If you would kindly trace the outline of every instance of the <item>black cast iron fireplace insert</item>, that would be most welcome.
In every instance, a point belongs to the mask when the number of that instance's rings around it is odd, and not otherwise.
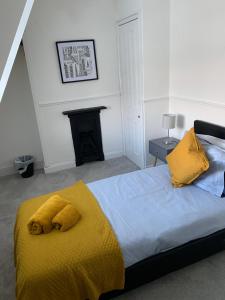
[[[102,144],[102,138],[100,116],[100,111],[107,108],[104,106],[98,106],[100,107],[95,107],[62,112],[65,116],[66,114],[70,120],[73,142],[76,160],[76,165],[79,166],[86,162],[97,161],[104,161],[104,156]]]

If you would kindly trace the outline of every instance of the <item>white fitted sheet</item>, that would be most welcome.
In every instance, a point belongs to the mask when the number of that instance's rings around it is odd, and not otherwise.
[[[123,255],[126,267],[130,266],[148,257],[181,245],[195,239],[203,237],[225,228],[225,199],[216,197],[205,191],[192,185],[177,189],[173,188],[170,182],[170,175],[166,164],[161,166],[147,169],[113,177],[88,184],[89,188],[95,196],[113,228],[118,239]]]

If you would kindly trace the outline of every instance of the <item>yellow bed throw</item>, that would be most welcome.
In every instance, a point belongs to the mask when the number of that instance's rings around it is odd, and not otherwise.
[[[49,233],[53,228],[52,219],[64,208],[70,203],[67,200],[63,198],[58,195],[53,195],[32,215],[28,223],[28,229],[30,233],[36,235],[44,233]]]
[[[122,254],[116,237],[108,221],[94,197],[85,184],[81,181],[72,186],[57,192],[57,194],[68,199],[81,214],[83,218],[74,227],[62,234],[55,230],[46,235],[30,235],[27,229],[27,222],[34,213],[53,193],[29,200],[23,203],[18,211],[15,229],[15,252],[16,274],[16,294],[17,300],[97,300],[101,294],[116,289],[123,289],[124,285],[124,266]]]

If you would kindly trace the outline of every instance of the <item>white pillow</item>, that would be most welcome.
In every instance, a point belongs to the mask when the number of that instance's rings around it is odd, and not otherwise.
[[[203,146],[207,156],[209,160],[209,165],[210,163],[209,169],[194,182],[194,184],[202,189],[207,191],[214,195],[218,196],[219,197],[224,197],[225,187],[224,178],[225,180],[225,150],[215,145],[210,144],[204,141]],[[202,143],[202,139],[200,139],[201,144]]]
[[[198,134],[197,133],[197,137],[198,137],[203,140],[209,143],[217,146],[225,150],[225,141],[224,139],[220,139],[220,138],[208,135]]]

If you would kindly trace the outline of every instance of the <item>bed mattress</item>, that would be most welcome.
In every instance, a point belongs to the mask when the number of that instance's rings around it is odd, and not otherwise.
[[[176,247],[198,238],[204,237],[225,228],[225,198],[219,198],[199,188],[192,185],[177,189],[173,188],[170,182],[170,177],[167,165],[160,166],[113,177],[95,182],[89,183],[88,186],[98,201],[103,211],[110,222],[118,239],[123,255],[125,266],[128,267],[146,258],[160,253]]]

